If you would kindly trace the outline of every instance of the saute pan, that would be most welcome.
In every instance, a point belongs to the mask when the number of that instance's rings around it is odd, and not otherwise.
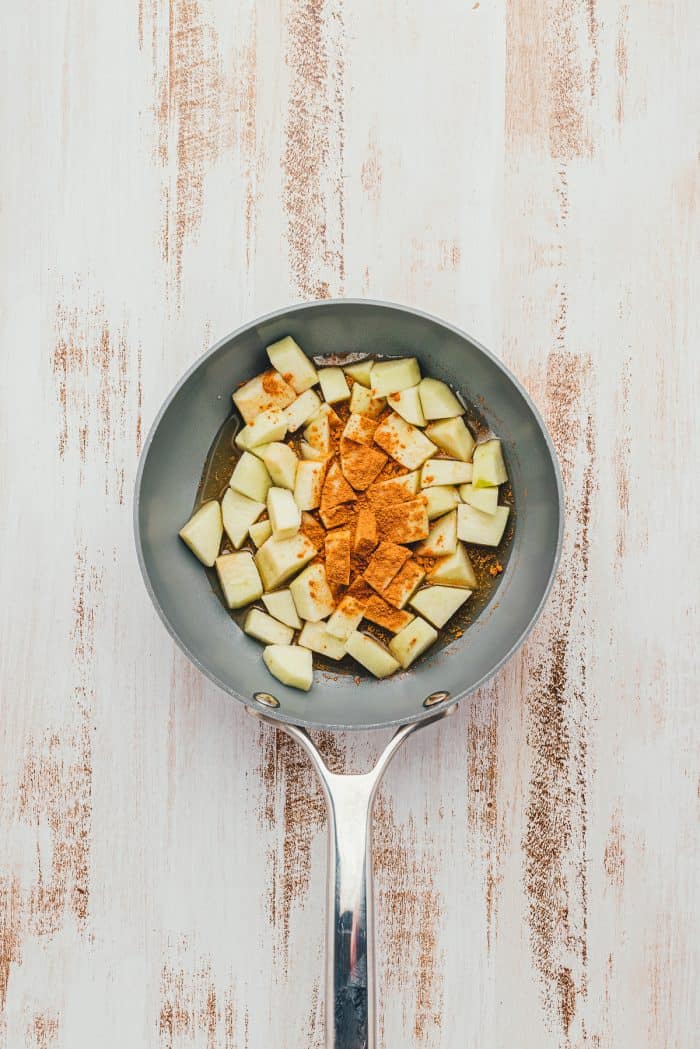
[[[371,890],[371,807],[381,776],[403,740],[411,733],[454,712],[459,701],[493,675],[522,643],[543,608],[558,564],[563,532],[563,494],[559,468],[551,440],[527,392],[492,354],[458,329],[414,309],[369,300],[330,300],[280,310],[249,323],[215,345],[184,376],[163,404],[143,448],[135,490],[135,537],[141,572],[155,607],[174,640],[201,671],[254,714],[289,733],[306,750],[320,778],[329,808],[329,893],[326,1019],[327,1049],[372,1049],[376,1045]],[[215,435],[231,411],[230,391],[268,366],[264,347],[289,333],[312,357],[358,352],[418,358],[423,373],[445,380],[478,406],[483,420],[503,441],[516,511],[514,532],[504,572],[495,596],[466,631],[441,649],[428,653],[407,672],[382,682],[363,677],[358,687],[352,675],[318,675],[310,693],[298,692],[272,679],[263,665],[260,646],[233,623],[213,591],[202,568],[176,535],[190,514],[205,458]],[[307,730],[392,728],[397,729],[374,769],[365,775],[337,775],[327,768]]]

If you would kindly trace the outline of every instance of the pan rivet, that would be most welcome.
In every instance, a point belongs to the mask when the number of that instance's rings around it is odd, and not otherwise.
[[[258,702],[266,706],[276,708],[280,706],[279,701],[271,694],[264,692],[256,692],[253,698]]]
[[[431,707],[441,703],[449,699],[450,693],[446,691],[439,691],[433,693],[426,698],[423,703],[423,707]]]

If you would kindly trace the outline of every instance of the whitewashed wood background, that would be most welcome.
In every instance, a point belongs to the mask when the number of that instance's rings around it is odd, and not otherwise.
[[[0,1044],[7,1049],[312,1049],[323,1045],[324,815],[306,759],[192,671],[166,634],[146,598],[133,552],[130,497],[142,438],[169,387],[210,343],[258,313],[312,297],[365,295],[418,305],[465,328],[487,344],[524,380],[552,427],[568,491],[568,529],[562,570],[547,612],[522,654],[449,722],[413,738],[391,768],[377,809],[380,1045],[385,1049],[687,1048],[698,1044],[697,808],[698,328],[698,86],[699,6],[694,0],[353,0],[126,0],[122,3],[25,0],[2,8],[2,252],[1,381],[2,529],[0,828]],[[349,769],[369,763],[381,740],[350,737],[326,744]]]

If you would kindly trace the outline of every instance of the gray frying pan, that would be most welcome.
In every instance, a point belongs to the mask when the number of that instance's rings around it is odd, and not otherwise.
[[[530,398],[514,377],[486,349],[455,328],[417,310],[368,300],[328,300],[277,311],[244,326],[215,345],[188,371],[163,404],[142,451],[135,491],[135,532],[138,557],[146,586],[165,627],[192,662],[207,676],[256,715],[291,734],[308,753],[321,779],[329,810],[329,898],[327,972],[327,1049],[372,1049],[376,1045],[370,849],[372,803],[383,772],[403,740],[417,729],[452,714],[460,700],[490,678],[522,643],[540,613],[551,586],[560,555],[564,520],[562,482],[552,442]],[[447,381],[478,407],[481,418],[503,441],[516,511],[514,532],[497,591],[466,631],[439,649],[431,650],[407,672],[381,682],[363,677],[359,688],[352,674],[318,675],[310,693],[294,691],[269,676],[262,662],[260,645],[239,630],[220,603],[201,567],[176,535],[190,513],[203,465],[214,436],[231,412],[230,393],[239,383],[268,367],[265,346],[290,333],[310,356],[360,352],[392,356],[417,355],[424,373]],[[307,729],[384,729],[398,727],[375,768],[366,775],[338,775],[327,769]]]

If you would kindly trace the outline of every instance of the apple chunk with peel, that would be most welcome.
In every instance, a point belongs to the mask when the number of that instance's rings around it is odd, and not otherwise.
[[[285,413],[289,432],[294,432],[311,419],[319,410],[322,403],[315,391],[311,390],[307,390],[301,395],[285,409]]]
[[[457,544],[457,511],[453,510],[434,522],[426,539],[415,548],[417,556],[440,557],[455,553]]]
[[[263,591],[263,586],[253,557],[247,550],[218,556],[215,563],[217,574],[227,605],[231,609],[241,608],[260,598]]]
[[[434,626],[439,629],[443,627],[455,613],[468,599],[472,595],[472,590],[436,585],[421,589],[410,601],[411,607]]]
[[[293,497],[292,493],[287,489],[275,487],[270,487],[267,498],[267,509],[272,528],[272,534],[277,541],[291,538],[297,534],[301,525],[301,512]]]
[[[499,491],[498,487],[483,488],[476,488],[470,483],[461,486],[459,492],[461,500],[466,503],[487,514],[495,514],[498,506]]]
[[[224,528],[234,548],[239,550],[249,533],[250,526],[258,519],[265,508],[265,504],[251,499],[229,488],[224,495],[221,505]]]
[[[453,418],[431,423],[426,427],[425,432],[429,439],[435,443],[440,449],[456,459],[466,462],[471,460],[475,442],[470,432],[466,426],[462,418]]]
[[[429,487],[424,490],[423,494],[427,501],[426,507],[428,519],[432,520],[443,515],[456,507],[459,501],[457,490],[454,486],[446,485],[442,486],[435,486]]]
[[[249,535],[257,549],[272,535],[272,528],[269,519],[257,522],[251,525],[249,529]]]
[[[447,384],[440,380],[432,378],[423,378],[418,388],[422,409],[426,420],[439,420],[461,416],[466,411]]]
[[[262,453],[261,458],[267,469],[273,484],[279,487],[294,490],[296,474],[299,460],[291,447],[284,443],[278,442],[272,442],[266,446]]]
[[[208,567],[212,567],[218,555],[223,533],[222,511],[219,503],[214,499],[203,504],[182,528],[179,533],[180,537],[200,561]]]
[[[371,372],[375,362],[371,359],[366,359],[347,366],[344,369],[345,373],[353,378],[356,383],[368,388],[371,384]]]
[[[337,661],[343,658],[346,654],[345,643],[332,635],[327,630],[325,624],[318,622],[306,622],[298,638],[298,644],[303,647]]]
[[[262,600],[269,614],[284,624],[294,629],[301,629],[302,624],[297,613],[290,590],[284,589],[262,594]]]
[[[267,469],[262,461],[254,455],[247,451],[242,454],[235,467],[229,483],[232,489],[251,499],[262,502],[266,500],[268,491],[272,483]]]
[[[487,514],[468,504],[461,504],[458,508],[458,536],[462,541],[478,545],[497,547],[501,541],[509,516],[509,506],[498,506],[494,514]]]
[[[501,441],[497,439],[492,439],[476,446],[473,453],[473,475],[471,480],[475,488],[498,486],[508,480],[508,476],[503,457]]]
[[[426,488],[437,485],[456,485],[468,482],[472,475],[472,465],[458,460],[446,459],[430,459],[424,465],[421,472],[421,488]]]
[[[387,678],[399,668],[399,663],[384,646],[374,639],[355,630],[350,635],[346,643],[346,651],[363,667],[379,679]]]
[[[316,547],[305,535],[298,533],[292,539],[278,540],[271,536],[260,548],[254,557],[266,591],[273,590],[290,579],[306,565],[317,553]]]
[[[310,650],[294,645],[269,645],[263,651],[263,659],[270,673],[285,685],[309,692],[313,682],[313,657]]]
[[[437,640],[438,634],[437,630],[420,617],[416,617],[413,621],[396,634],[389,643],[389,649],[391,653],[399,662],[405,670]]]
[[[314,385],[319,380],[316,369],[311,361],[291,336],[287,336],[267,347],[267,354],[271,364],[297,394],[301,394]]]
[[[437,559],[433,567],[428,573],[427,582],[431,584],[443,584],[449,586],[466,588],[473,590],[477,588],[477,579],[471,562],[462,543],[457,542],[456,549],[453,554]]]
[[[294,401],[296,395],[294,390],[276,370],[271,369],[255,377],[247,382],[232,394],[232,398],[245,423],[250,425],[260,413],[272,409],[284,409]]]
[[[320,369],[319,376],[322,394],[327,404],[333,404],[341,402],[350,398],[350,391],[342,368],[338,367],[329,367]]]
[[[291,643],[294,632],[290,627],[283,624],[266,613],[258,609],[251,609],[246,616],[243,628],[244,632],[265,644],[277,644],[286,645]]]
[[[373,398],[370,390],[356,382],[352,388],[350,403],[350,409],[352,413],[359,414],[368,418],[376,419],[380,416],[386,405],[386,400],[383,398]]]
[[[409,470],[415,470],[434,454],[437,449],[435,445],[425,436],[421,430],[408,423],[395,413],[391,413],[378,427],[374,435],[374,441],[380,447],[391,457]]]
[[[312,622],[318,622],[331,614],[335,607],[332,593],[328,584],[325,567],[321,562],[315,562],[307,567],[298,577],[291,582],[290,587],[295,606],[300,618]]]
[[[294,499],[301,510],[306,511],[315,509],[320,505],[326,468],[326,463],[317,461],[303,461],[298,464],[294,489]]]
[[[419,365],[416,358],[406,358],[381,361],[375,363],[371,373],[371,391],[373,397],[384,397],[417,385],[422,380]]]
[[[409,423],[419,427],[425,427],[426,419],[423,413],[419,393],[419,386],[414,386],[399,392],[390,394],[387,399],[390,407]]]
[[[238,447],[249,450],[268,443],[282,440],[285,436],[288,428],[286,412],[276,409],[272,409],[260,413],[251,423],[243,428],[236,437],[235,442]]]

